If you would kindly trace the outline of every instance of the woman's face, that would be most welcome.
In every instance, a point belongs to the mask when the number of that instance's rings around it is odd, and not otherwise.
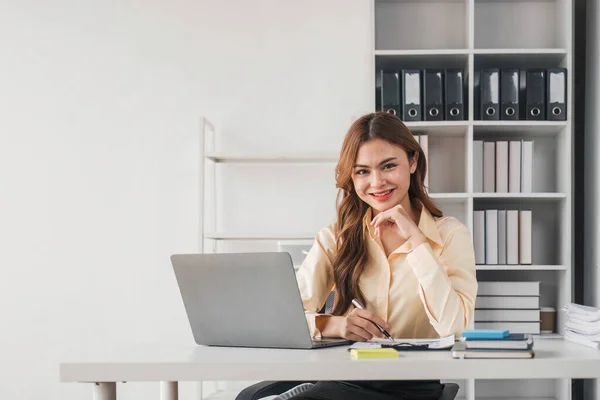
[[[381,139],[374,139],[362,144],[353,167],[352,178],[357,195],[372,208],[375,214],[401,204],[408,210],[410,209],[410,201],[408,195],[411,174],[416,170],[418,153],[415,153],[414,160],[409,160],[404,149]]]

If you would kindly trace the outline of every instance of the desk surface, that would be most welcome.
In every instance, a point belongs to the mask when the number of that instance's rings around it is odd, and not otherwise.
[[[169,381],[228,380],[341,380],[430,379],[491,379],[600,378],[600,351],[561,340],[536,340],[534,347],[536,355],[534,359],[520,360],[454,360],[449,351],[423,351],[401,352],[401,358],[389,360],[351,360],[347,346],[313,350],[296,350],[206,347],[202,346],[138,346],[96,356],[89,356],[60,364],[60,381],[65,382]]]

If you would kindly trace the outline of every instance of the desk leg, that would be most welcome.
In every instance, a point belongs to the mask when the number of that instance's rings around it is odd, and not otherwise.
[[[178,382],[168,381],[164,381],[160,383],[161,390],[161,394],[160,399],[163,400],[178,400]]]
[[[93,400],[116,400],[116,382],[102,382],[100,383],[95,383],[94,387]]]

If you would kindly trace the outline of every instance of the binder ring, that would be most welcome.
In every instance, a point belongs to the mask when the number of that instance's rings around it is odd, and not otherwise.
[[[552,110],[552,114],[556,116],[560,115],[562,112],[562,110],[558,107],[554,107]]]
[[[495,115],[495,111],[496,112],[494,108],[493,107],[489,107],[486,109],[486,113],[488,116],[492,116]]]
[[[511,116],[513,116],[515,113],[515,109],[512,107],[507,107],[505,111],[506,115]]]
[[[533,116],[539,116],[541,112],[541,110],[537,107],[535,107],[530,110],[530,114]]]
[[[450,109],[450,115],[454,117],[459,115],[459,109],[455,107],[454,107]]]
[[[387,110],[387,112],[395,116],[397,114],[395,109],[391,108]]]
[[[435,117],[439,115],[439,111],[438,108],[431,108],[429,111],[430,116]]]
[[[408,111],[408,115],[411,117],[416,117],[417,115],[417,110],[414,108],[410,108]]]

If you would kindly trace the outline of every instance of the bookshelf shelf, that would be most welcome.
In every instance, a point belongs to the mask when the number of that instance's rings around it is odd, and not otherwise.
[[[563,271],[568,269],[568,267],[563,265],[490,265],[478,264],[476,267],[477,270],[502,271],[510,271],[514,270],[523,271],[546,271],[559,270]]]
[[[469,55],[471,51],[467,49],[414,49],[410,50],[375,50],[374,53],[375,56],[398,56],[402,57],[439,56],[456,56],[465,57]]]
[[[432,199],[445,200],[452,200],[463,201],[467,199],[468,199],[469,195],[466,193],[435,193],[431,192],[433,193],[429,193],[429,195]]]
[[[514,48],[508,49],[496,48],[477,48],[472,51],[476,55],[496,55],[500,56],[513,55],[541,56],[548,55],[553,55],[566,56],[568,53],[567,49],[561,48],[546,48],[530,49]]]
[[[288,153],[243,154],[241,153],[214,152],[205,153],[205,157],[210,160],[219,163],[336,163],[338,159],[338,154],[332,152],[330,153],[312,153],[308,152]]]
[[[496,134],[512,136],[530,135],[534,137],[541,136],[555,136],[565,131],[565,129],[568,125],[566,121],[486,121],[474,121],[473,126],[474,132],[476,135],[483,134]]]
[[[279,233],[275,232],[271,233],[257,233],[253,232],[241,233],[208,232],[207,232],[203,236],[208,239],[219,240],[242,241],[263,240],[267,241],[286,240],[307,240],[314,239],[316,232],[294,233]]]
[[[490,121],[478,120],[473,122],[474,127],[490,127],[499,128],[503,127],[526,128],[534,128],[538,129],[549,128],[563,128],[567,126],[568,122],[566,121],[529,121],[525,120],[515,121]]]
[[[376,50],[374,52],[377,68],[382,68],[386,69],[393,68],[438,68],[442,65],[446,68],[466,68],[470,52],[456,51],[440,52],[436,50],[432,51],[428,51],[418,50],[414,51],[408,50],[404,51],[392,50]]]
[[[558,200],[567,198],[567,193],[473,193],[473,198],[478,199],[511,199],[534,200]]]

